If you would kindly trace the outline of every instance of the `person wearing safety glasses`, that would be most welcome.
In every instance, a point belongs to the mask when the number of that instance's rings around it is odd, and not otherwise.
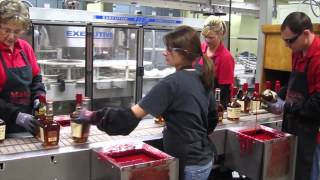
[[[114,108],[108,107],[95,111],[82,110],[79,117],[75,121],[78,123],[87,123],[96,124],[99,129],[111,135],[127,135],[135,129],[142,118],[149,114],[155,117],[163,117],[165,120],[165,126],[163,132],[163,145],[165,152],[179,159],[179,180],[190,180],[194,179],[201,180],[207,180],[211,171],[213,164],[213,154],[212,143],[207,134],[212,133],[218,122],[214,96],[212,91],[214,75],[212,61],[202,53],[200,40],[195,30],[188,26],[180,26],[175,29],[164,36],[164,43],[167,49],[163,54],[168,65],[175,67],[176,72],[161,79],[138,103],[129,108]],[[198,69],[194,68],[192,64],[197,63],[201,58],[205,59],[202,67]]]
[[[201,33],[205,40],[206,41],[201,44],[202,52],[205,54],[212,60],[215,66],[215,88],[221,88],[220,101],[221,103],[224,107],[225,110],[230,99],[231,87],[234,83],[234,73],[235,63],[234,59],[228,49],[223,45],[223,39],[226,33],[227,29],[226,25],[223,20],[218,17],[214,16],[210,16],[204,21],[204,26]]]
[[[292,71],[287,85],[286,85],[280,90],[276,103],[269,103],[268,111],[277,114],[283,114],[282,131],[298,136],[298,143],[296,160],[295,180],[311,179],[311,175],[313,174],[317,174],[319,168],[317,158],[318,160],[320,153],[319,149],[315,155],[315,171],[311,174],[312,170],[312,164],[315,150],[317,143],[316,139],[319,127],[320,118],[320,38],[314,34],[311,20],[304,12],[293,12],[286,17],[281,26],[281,36],[287,47],[289,47],[292,51]]]
[[[6,122],[6,133],[14,133],[27,131],[35,135],[38,125],[38,121],[31,115],[33,108],[36,108],[39,104],[38,97],[42,94],[46,94],[40,73],[40,69],[37,63],[33,49],[28,43],[20,38],[23,34],[30,26],[30,21],[28,9],[20,0],[0,0],[0,118]]]

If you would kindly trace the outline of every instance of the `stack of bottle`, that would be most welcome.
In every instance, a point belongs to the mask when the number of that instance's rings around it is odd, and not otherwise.
[[[88,139],[89,134],[90,130],[90,125],[89,123],[85,124],[79,124],[75,122],[75,119],[78,118],[82,109],[90,109],[90,101],[92,101],[88,98],[83,98],[82,94],[78,93],[76,95],[76,107],[74,112],[72,112],[70,116],[71,120],[70,124],[71,128],[71,134],[72,138],[75,143],[83,143],[87,141]]]
[[[251,109],[253,112],[257,112],[261,107],[261,100],[259,92],[259,83],[255,83],[254,90],[253,95],[252,93],[251,104]]]
[[[1,118],[0,121],[0,143],[2,143],[3,142],[5,138],[6,127],[5,120],[4,122]]]
[[[263,101],[274,102],[278,101],[277,100],[277,94],[280,90],[281,86],[279,79],[275,83],[274,88],[275,86],[275,91],[272,90],[271,85],[271,81],[266,81],[265,85],[265,89],[260,95],[260,85],[259,83],[255,83],[254,88],[254,90],[250,97],[248,89],[248,83],[244,83],[242,87],[242,90],[237,91],[237,87],[233,87],[232,91],[232,95],[229,103],[227,107],[227,119],[231,121],[238,121],[240,118],[240,113],[243,113],[248,114],[252,112],[256,114],[258,110],[262,108],[267,108],[267,107]],[[220,122],[223,118],[223,108],[220,108],[220,89],[217,88],[215,92],[215,96],[217,103],[217,109],[219,117]]]
[[[277,102],[277,97],[281,87],[280,81],[278,80],[276,81],[275,82],[275,90],[274,92],[271,88],[271,83],[270,81],[266,81],[265,88],[265,89],[262,94],[261,97],[263,101],[274,103]],[[267,105],[264,103],[262,103],[263,108],[267,108]]]
[[[240,117],[241,109],[241,105],[242,104],[238,103],[237,98],[237,87],[233,87],[232,91],[232,95],[231,98],[232,98],[230,102],[227,106],[227,119],[231,121],[239,121]]]
[[[220,88],[216,88],[215,90],[215,94],[216,104],[218,115],[218,121],[220,124],[223,120],[224,107],[223,106],[220,102],[220,98],[221,92]]]
[[[54,146],[58,145],[59,141],[60,131],[60,125],[52,118],[54,117],[53,112],[53,102],[51,101],[46,101],[46,99],[45,95],[41,95],[39,98],[40,104],[40,108],[36,111],[35,112],[35,117],[38,120],[40,125],[39,130],[36,136],[37,137],[41,140],[43,145],[46,146]]]

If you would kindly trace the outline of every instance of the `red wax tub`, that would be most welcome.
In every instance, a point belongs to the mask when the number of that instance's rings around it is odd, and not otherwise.
[[[175,158],[170,156],[163,152],[149,145],[142,142],[140,143],[127,143],[125,144],[112,146],[106,149],[96,151],[96,154],[93,154],[93,158],[92,169],[94,179],[102,179],[141,180],[164,180],[177,179],[178,175],[178,162]]]
[[[262,141],[266,141],[278,138],[284,137],[284,134],[281,132],[272,131],[265,129],[255,129],[251,130],[242,130],[238,132],[242,135],[246,135],[249,138],[253,138],[253,139]]]
[[[137,164],[150,162],[151,161],[160,160],[163,158],[144,150],[146,149],[133,149],[135,150],[130,150],[123,152],[107,154],[104,154],[104,156],[106,156],[114,162],[120,166],[126,166],[133,165]]]
[[[137,147],[131,144],[123,144],[125,145],[113,146],[110,151],[104,152],[99,152],[100,157],[105,160],[110,161],[119,166],[127,166],[139,164],[144,163],[154,162],[161,163],[163,159],[164,160],[168,159],[170,156],[151,146],[146,144],[140,147]]]

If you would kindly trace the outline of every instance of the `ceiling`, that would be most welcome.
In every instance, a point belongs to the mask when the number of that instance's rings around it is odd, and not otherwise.
[[[194,12],[213,11],[218,10],[229,13],[229,6],[230,0],[84,0],[87,2],[97,2],[97,1],[106,3],[123,4],[142,6],[157,7],[162,8],[177,9],[190,11]],[[238,13],[259,16],[260,6],[260,0],[232,0],[232,13]],[[296,0],[273,0],[278,4],[288,4],[288,1],[298,1]]]

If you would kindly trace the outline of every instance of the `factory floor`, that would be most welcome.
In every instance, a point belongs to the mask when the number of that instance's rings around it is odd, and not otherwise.
[[[224,168],[216,168],[212,170],[208,179],[209,180],[250,180],[250,179],[243,176],[242,178],[237,172]]]

